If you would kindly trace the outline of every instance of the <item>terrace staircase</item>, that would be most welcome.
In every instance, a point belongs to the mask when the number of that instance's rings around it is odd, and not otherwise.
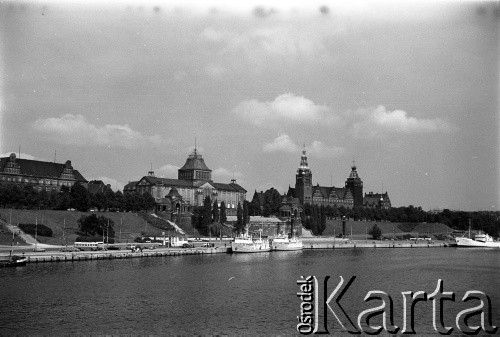
[[[34,245],[38,243],[33,236],[29,235],[22,231],[19,227],[14,225],[10,225],[3,220],[0,219],[0,223],[1,223],[12,233],[16,235],[22,239],[25,243],[32,245]]]

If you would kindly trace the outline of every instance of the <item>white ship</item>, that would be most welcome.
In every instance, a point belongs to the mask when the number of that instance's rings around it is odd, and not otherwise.
[[[276,251],[287,251],[302,250],[303,246],[302,241],[297,238],[298,237],[293,236],[289,239],[287,236],[281,235],[283,236],[277,236],[272,242],[272,249]]]
[[[470,234],[468,238],[464,236],[455,238],[458,247],[471,247],[494,248],[500,248],[500,241],[495,241],[492,237],[487,234],[476,234],[473,239],[470,238]]]
[[[245,236],[241,236],[234,239],[231,243],[232,253],[251,253],[264,252],[268,252],[272,249],[269,244],[269,240],[260,238],[258,239],[252,239],[250,236],[246,235]]]

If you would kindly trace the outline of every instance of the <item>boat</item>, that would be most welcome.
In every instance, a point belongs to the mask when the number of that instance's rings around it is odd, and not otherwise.
[[[296,236],[294,228],[294,222],[297,215],[290,217],[290,234],[286,235],[282,233],[278,235],[273,239],[272,244],[272,249],[275,251],[289,251],[302,250],[303,246],[302,241]]]
[[[27,263],[27,257],[24,256],[14,255],[14,231],[12,231],[12,237],[10,254],[3,259],[0,259],[0,267],[12,267],[25,266]],[[12,210],[11,213],[9,221],[9,228],[13,228],[11,226]]]
[[[275,251],[287,251],[302,250],[303,246],[302,241],[295,236],[289,237],[282,235],[275,237],[272,242],[272,249]]]
[[[231,248],[233,253],[249,253],[268,252],[272,249],[269,244],[269,240],[260,238],[256,239],[251,238],[247,233],[247,235],[243,235],[234,239],[231,243]]]
[[[469,237],[464,236],[455,238],[457,246],[460,247],[494,248],[500,248],[500,241],[495,241],[492,237],[487,234],[483,233],[475,234],[474,239],[472,239],[470,233],[469,229]]]
[[[11,255],[5,260],[0,260],[0,267],[12,267],[25,266],[27,262],[27,258],[25,256]]]

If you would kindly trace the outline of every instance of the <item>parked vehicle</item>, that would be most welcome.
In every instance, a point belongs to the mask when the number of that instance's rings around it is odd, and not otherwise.
[[[80,249],[76,247],[70,246],[66,246],[68,247],[64,247],[59,251],[64,252],[75,252],[80,251]]]

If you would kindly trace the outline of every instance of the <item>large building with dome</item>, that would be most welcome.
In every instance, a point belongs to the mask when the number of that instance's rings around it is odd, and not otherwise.
[[[203,206],[205,197],[210,197],[212,204],[216,199],[219,205],[223,202],[226,206],[226,215],[236,215],[236,211],[238,203],[242,204],[246,198],[246,190],[235,182],[234,178],[230,183],[217,183],[212,180],[212,170],[207,167],[201,154],[195,149],[188,157],[185,163],[178,171],[178,179],[162,178],[156,177],[152,170],[138,181],[128,183],[124,188],[124,193],[128,193],[137,191],[141,194],[147,192],[155,198],[156,202],[156,211],[170,216],[189,213],[193,211],[194,207]]]

